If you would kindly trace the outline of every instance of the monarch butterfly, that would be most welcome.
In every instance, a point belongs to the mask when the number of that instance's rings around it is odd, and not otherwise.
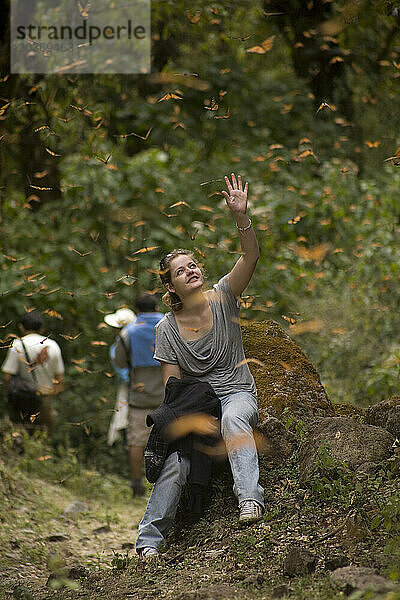
[[[325,101],[323,101],[319,106],[315,114],[316,115],[324,108],[328,108],[329,110],[336,111],[336,107],[334,105],[330,105]]]
[[[385,158],[385,162],[390,161],[395,165],[397,166],[400,165],[400,147],[396,149],[395,155],[386,159]]]
[[[89,15],[89,11],[91,6],[90,2],[89,2],[83,6],[78,2],[78,9],[80,14],[83,18],[87,18]]]
[[[210,104],[209,106],[205,106],[203,107],[207,110],[213,111],[217,111],[219,106],[215,99],[216,98],[211,98]]]
[[[176,100],[180,100],[183,98],[182,94],[176,91],[177,92],[168,92],[157,101],[159,102],[173,99]]]
[[[282,318],[288,322],[289,322],[290,325],[294,325],[297,321],[295,318],[286,316],[287,315],[282,315]]]

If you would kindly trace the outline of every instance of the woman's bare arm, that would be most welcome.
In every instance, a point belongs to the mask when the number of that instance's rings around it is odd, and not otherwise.
[[[162,362],[161,363],[162,377],[164,385],[165,386],[168,380],[171,376],[181,379],[181,373],[179,365]]]
[[[227,204],[234,216],[240,237],[241,247],[243,253],[229,274],[229,279],[232,291],[235,296],[238,298],[247,286],[254,272],[259,256],[259,248],[255,233],[250,220],[247,214],[247,200],[248,184],[247,181],[243,189],[241,177],[239,174],[237,181],[235,174],[232,172],[232,185],[227,176],[225,180],[228,190],[222,192],[225,198]]]

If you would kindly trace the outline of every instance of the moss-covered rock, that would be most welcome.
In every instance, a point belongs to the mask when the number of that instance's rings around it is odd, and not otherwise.
[[[369,424],[385,428],[396,437],[400,437],[400,395],[395,395],[383,401],[368,408],[366,412],[366,422]]]
[[[361,423],[365,423],[366,413],[366,409],[349,404],[333,404],[335,416],[339,417],[343,417],[355,419]]]
[[[334,416],[334,409],[321,383],[320,378],[315,368],[305,354],[281,327],[278,323],[270,320],[261,322],[249,322],[242,325],[242,334],[246,357],[257,386],[260,409],[272,409],[272,414],[281,419],[284,409],[289,409],[294,416],[305,420],[311,417],[320,416]]]

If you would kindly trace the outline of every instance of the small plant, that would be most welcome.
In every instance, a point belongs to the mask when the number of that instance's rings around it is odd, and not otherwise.
[[[128,556],[128,552],[124,555],[117,552],[112,553],[114,554],[111,560],[111,566],[116,569],[118,570],[122,570],[126,569],[129,565],[132,559]]]
[[[400,574],[400,535],[396,535],[387,543],[385,547],[384,552],[389,558],[389,564],[386,570],[389,577],[394,581],[398,581]],[[400,599],[400,593],[399,596]]]
[[[302,419],[298,419],[296,420],[294,415],[290,407],[286,407],[282,412],[281,419],[284,424],[286,430],[294,431],[295,434],[300,444],[304,441],[306,433],[306,425]]]
[[[320,498],[324,500],[333,500],[338,501],[348,506],[354,501],[354,474],[345,463],[339,463],[333,458],[327,445],[321,445],[319,450],[314,472],[309,479],[309,484],[313,492],[319,494]]]
[[[31,593],[26,586],[21,585],[17,585],[13,590],[13,598],[16,600],[34,600],[34,596]]]
[[[400,534],[400,497],[393,496],[388,498],[384,505],[380,507],[379,513],[375,515],[370,524],[371,529],[376,529],[379,527],[383,526],[386,531],[396,535]]]

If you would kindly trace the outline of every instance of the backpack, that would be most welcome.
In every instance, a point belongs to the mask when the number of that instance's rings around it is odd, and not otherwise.
[[[38,385],[35,372],[32,369],[32,379],[25,378],[18,374],[12,375],[8,390],[7,400],[10,417],[12,421],[23,422],[28,419],[32,415],[40,411],[41,402],[38,390]],[[28,364],[31,364],[29,358],[25,344],[21,341]]]

